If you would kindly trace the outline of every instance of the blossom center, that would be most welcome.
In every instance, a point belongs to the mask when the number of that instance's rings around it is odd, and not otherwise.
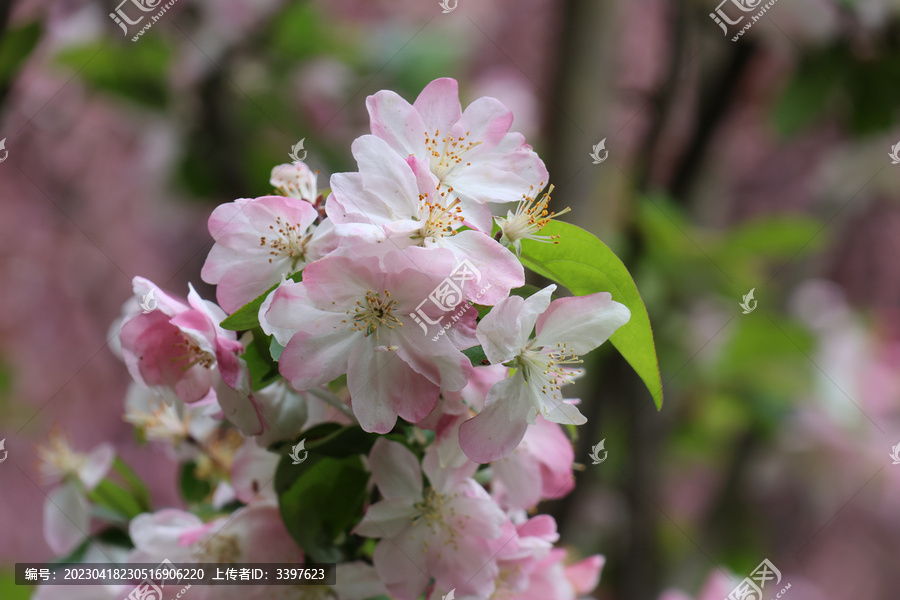
[[[180,330],[177,329],[173,332],[176,336],[180,336],[180,340],[173,343],[172,348],[179,349],[185,353],[176,355],[170,359],[174,362],[182,362],[181,370],[186,371],[196,365],[200,365],[207,369],[209,369],[215,365],[216,361],[215,355],[205,350],[200,348],[196,341],[189,338]]]
[[[292,269],[296,269],[299,262],[305,259],[306,245],[312,234],[307,234],[305,229],[301,229],[299,225],[287,223],[279,216],[274,225],[269,225],[269,229],[273,232],[273,236],[260,236],[260,246],[268,247],[270,256],[269,263],[273,263],[273,258],[292,258]]]
[[[471,134],[467,131],[463,136],[456,137],[447,133],[442,137],[439,129],[432,135],[425,131],[425,143],[430,162],[430,170],[442,181],[447,174],[460,164],[471,165],[470,161],[464,163],[466,153],[482,142],[466,142],[466,138]]]
[[[451,186],[448,191],[440,193],[441,200],[429,200],[427,196],[423,194],[419,196],[420,204],[420,217],[423,222],[422,228],[410,238],[414,239],[437,238],[454,235],[456,230],[464,221],[459,198],[455,199],[445,205],[443,201],[443,197],[454,190]]]
[[[507,246],[512,244],[518,249],[522,239],[529,239],[537,241],[559,243],[555,240],[560,236],[546,236],[538,235],[539,231],[552,219],[568,212],[569,207],[557,213],[551,212],[547,208],[554,186],[551,185],[546,193],[540,196],[536,194],[533,196],[523,195],[523,199],[519,203],[515,211],[509,211],[507,217],[497,219],[502,232],[501,243]]]
[[[540,385],[543,395],[548,396],[556,400],[561,400],[561,388],[572,383],[574,379],[582,373],[582,369],[571,367],[583,362],[573,350],[569,349],[566,342],[558,342],[555,349],[549,349],[545,347],[533,347],[535,340],[531,341],[517,358],[517,366],[521,367],[525,378],[530,384]],[[549,412],[545,405],[542,409],[545,413]]]
[[[393,330],[395,326],[402,326],[402,322],[392,313],[397,301],[390,298],[390,293],[385,289],[383,298],[378,292],[367,291],[364,301],[358,301],[353,310],[353,322],[350,330],[363,331],[365,336],[375,334],[376,340],[380,339],[378,331],[382,328]],[[347,314],[352,314],[348,309]]]
[[[40,468],[44,476],[49,480],[77,475],[78,471],[86,465],[88,457],[84,454],[74,451],[69,444],[67,438],[62,434],[56,431],[51,431],[48,444],[37,449],[40,462]]]

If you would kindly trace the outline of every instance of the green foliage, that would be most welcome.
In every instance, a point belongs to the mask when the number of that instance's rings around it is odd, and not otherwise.
[[[151,502],[149,490],[141,478],[121,458],[115,457],[113,464],[113,468],[125,484],[127,488],[144,511],[149,511],[151,508]]]
[[[490,364],[490,362],[487,358],[482,346],[478,345],[464,350],[463,353],[470,359],[472,366],[485,366]]]
[[[87,496],[90,501],[100,507],[107,509],[129,521],[138,515],[145,511],[145,509],[132,493],[108,479],[103,479],[95,489],[89,492]]]
[[[0,37],[0,86],[9,84],[15,76],[35,47],[40,38],[42,31],[41,25],[35,21],[9,30]]]
[[[270,353],[270,345],[275,339],[267,335],[258,327],[252,331],[252,340],[242,357],[246,361],[249,371],[252,390],[257,391],[276,381],[280,377],[277,364]]]
[[[882,52],[873,56],[860,56],[848,42],[841,42],[805,55],[793,77],[786,87],[773,112],[774,124],[783,135],[794,135],[817,119],[832,100],[839,100],[849,125],[857,134],[866,134],[885,130],[892,125],[900,108],[900,97],[896,92],[896,82],[900,77],[900,54],[895,49],[892,54],[889,47],[884,47]]]
[[[235,331],[245,331],[254,329],[260,326],[258,317],[260,308],[262,304],[271,292],[277,288],[278,284],[271,287],[256,298],[238,309],[219,324],[224,329]],[[298,272],[286,277],[289,279],[296,282],[302,281],[302,272]]]
[[[321,562],[336,562],[342,560],[343,554],[338,547],[349,529],[360,521],[367,496],[367,485],[369,476],[359,455],[337,458],[311,453],[306,461],[296,466],[289,457],[284,457],[279,464],[276,472],[275,485],[282,517],[289,532],[298,544],[313,560]]]
[[[171,49],[160,37],[143,37],[140,43],[114,44],[102,41],[64,50],[57,56],[57,63],[75,71],[81,79],[93,88],[107,92],[147,108],[162,109],[168,104],[168,90],[167,73],[171,59]]]
[[[33,590],[32,586],[17,586],[15,583],[15,577],[13,571],[0,570],[0,598],[7,600],[28,600]]]
[[[195,462],[188,462],[182,466],[179,477],[179,485],[182,496],[188,503],[201,503],[206,501],[212,491],[212,487],[209,482],[201,479],[196,476],[196,468],[197,466]]]
[[[657,407],[662,408],[663,393],[652,330],[646,308],[634,282],[626,267],[612,251],[594,235],[572,224],[552,220],[541,230],[543,235],[559,236],[558,244],[550,244],[527,240],[523,240],[521,261],[528,268],[568,288],[575,295],[586,295],[599,292],[610,292],[614,300],[626,305],[631,312],[631,319],[610,338],[611,342],[641,377],[650,392]]]

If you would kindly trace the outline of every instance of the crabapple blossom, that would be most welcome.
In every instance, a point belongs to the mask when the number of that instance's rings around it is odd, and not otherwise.
[[[221,410],[213,397],[190,404],[186,404],[179,402],[168,404],[163,396],[136,382],[132,382],[126,395],[124,420],[130,423],[139,430],[148,441],[164,442],[175,451],[183,453],[178,457],[188,460],[193,455],[182,452],[186,448],[183,442],[190,439],[205,441],[222,422],[214,417]]]
[[[556,499],[566,496],[574,487],[575,481],[573,475],[574,451],[571,443],[560,426],[538,416],[534,424],[529,425],[521,442],[510,454],[492,463],[492,494],[505,509],[531,509],[543,499]]]
[[[209,217],[208,230],[215,241],[200,274],[205,282],[217,285],[217,299],[226,311],[233,312],[278,283],[282,277],[301,270],[306,264],[323,256],[334,249],[331,223],[327,222],[317,226],[318,212],[310,201],[289,196],[265,196],[253,199],[240,199],[218,206]]]
[[[554,241],[554,236],[540,235],[540,230],[552,219],[568,212],[569,208],[564,209],[558,213],[548,211],[547,208],[553,188],[552,184],[546,193],[538,199],[538,193],[525,194],[517,206],[515,211],[509,210],[506,217],[494,217],[501,231],[500,243],[505,246],[512,246],[518,257],[521,253],[521,242],[525,239],[548,243]]]
[[[249,435],[263,433],[267,424],[250,390],[249,374],[245,362],[238,356],[244,349],[234,333],[218,326],[226,316],[223,310],[212,302],[203,300],[191,285],[187,303],[172,297],[144,278],[135,277],[133,283],[135,297],[143,298],[152,293],[157,301],[156,309],[126,317],[118,334],[123,360],[135,381],[162,395],[170,402],[176,399],[188,403],[214,398],[222,409],[225,416]]]
[[[415,164],[417,170],[431,171],[443,188],[466,203],[509,202],[518,200],[534,186],[549,178],[544,164],[519,133],[508,133],[513,120],[513,114],[497,99],[486,97],[473,101],[463,113],[459,99],[457,80],[441,77],[428,84],[413,103],[409,103],[393,91],[383,90],[367,98],[366,102],[370,117],[371,133],[384,140],[400,156]]]
[[[280,371],[296,389],[305,390],[327,383],[346,373],[354,413],[364,430],[385,433],[392,429],[398,415],[411,422],[417,422],[429,414],[436,405],[440,388],[458,390],[464,388],[472,369],[470,360],[445,336],[431,342],[413,323],[410,316],[425,297],[454,268],[453,254],[444,249],[429,250],[413,247],[388,253],[382,261],[373,257],[350,258],[343,256],[330,256],[308,265],[301,283],[284,281],[260,307],[260,323],[264,331],[285,347],[279,362]],[[475,310],[470,312],[453,327],[475,345],[472,336]]]
[[[39,469],[47,482],[62,481],[61,485],[47,496],[43,511],[45,539],[52,550],[59,555],[67,554],[80,544],[89,533],[90,521],[90,505],[85,494],[94,490],[106,476],[112,466],[115,456],[113,446],[103,443],[87,454],[74,451],[65,435],[56,429],[50,433],[47,445],[38,446]]]
[[[576,600],[593,591],[598,585],[605,558],[600,555],[594,555],[569,565],[564,564],[568,551],[563,548],[555,548],[549,551],[548,556],[539,562],[531,572],[527,588],[524,592],[509,596],[513,600]]]
[[[488,393],[484,409],[475,417],[460,426],[460,444],[467,456],[479,463],[492,462],[509,454],[521,441],[529,424],[533,424],[539,414],[549,421],[564,424],[584,424],[585,418],[575,406],[562,398],[559,390],[581,372],[572,366],[581,363],[578,355],[586,353],[600,345],[630,319],[630,311],[623,305],[612,300],[608,292],[551,301],[551,295],[557,286],[551,285],[526,299],[514,295],[499,303],[479,322],[476,334],[490,362],[516,368],[515,374],[494,385]],[[529,337],[533,328],[537,334],[535,338]]]
[[[384,499],[369,507],[362,521],[353,531],[360,536],[381,538],[374,551],[374,563],[379,576],[392,595],[402,600],[412,600],[419,597],[433,577],[436,586],[447,590],[455,588],[460,595],[477,594],[484,598],[491,595],[498,570],[494,556],[504,541],[500,535],[507,518],[482,487],[471,478],[477,466],[470,462],[459,469],[441,469],[433,447],[426,452],[421,468],[418,459],[402,444],[381,438],[374,443],[369,460],[373,478]],[[431,487],[423,487],[422,472],[428,477]]]
[[[428,172],[415,173],[403,158],[391,151],[386,142],[369,134],[353,141],[352,149],[359,166],[359,172],[332,175],[332,194],[326,204],[326,210],[338,235],[355,240],[356,253],[371,253],[381,255],[393,249],[414,246],[429,248],[445,248],[453,252],[458,264],[468,260],[491,285],[485,287],[477,302],[484,305],[493,305],[509,295],[509,290],[524,285],[524,270],[520,262],[490,235],[492,222],[489,209],[483,205],[460,206],[460,200],[441,189],[436,178]],[[468,286],[466,297],[475,301],[475,290]],[[459,231],[464,225],[472,229]]]
[[[271,172],[269,183],[285,196],[293,198],[305,200],[311,204],[315,204],[318,197],[317,182],[317,174],[313,171],[303,162],[295,162],[274,166]]]
[[[230,515],[220,517],[207,523],[191,513],[173,509],[138,515],[130,522],[129,533],[136,547],[129,556],[130,563],[158,563],[166,558],[175,564],[200,562],[213,563],[303,563],[303,554],[289,535],[281,519],[277,505],[268,501],[260,501],[241,508]],[[212,599],[241,600],[258,597],[259,592],[248,586],[197,586],[196,596],[202,600]]]

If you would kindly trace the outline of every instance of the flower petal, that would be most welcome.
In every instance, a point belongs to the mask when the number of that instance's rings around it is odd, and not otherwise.
[[[398,498],[421,499],[423,486],[419,461],[413,453],[400,443],[379,438],[372,447],[369,458],[369,462],[373,478],[383,497],[389,499]]]
[[[568,349],[578,355],[586,354],[606,341],[618,328],[627,323],[630,317],[630,310],[621,303],[612,301],[610,293],[602,292],[595,294],[556,299],[538,319],[536,325],[536,343],[541,346],[556,347],[557,343],[566,343]]]
[[[487,463],[496,461],[512,452],[523,438],[527,427],[530,415],[534,410],[527,386],[520,372],[494,385],[488,393],[484,410],[476,416],[460,426],[460,445],[467,456],[476,463]]]

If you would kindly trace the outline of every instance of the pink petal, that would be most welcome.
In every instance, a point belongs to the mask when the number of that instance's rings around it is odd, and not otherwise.
[[[404,157],[411,154],[424,157],[425,151],[425,125],[421,117],[414,107],[393,91],[383,90],[367,98],[366,103],[370,118],[371,133],[386,141],[394,151]]]
[[[537,505],[541,499],[542,482],[540,465],[533,456],[519,448],[492,464],[494,477],[502,484],[504,506],[522,510],[531,508]]]
[[[474,280],[469,282],[467,298],[471,301],[481,305],[494,305],[509,296],[510,290],[524,285],[525,279],[523,266],[511,252],[488,235],[472,230],[466,230],[458,233],[447,240],[447,247],[453,250],[458,260],[468,259],[480,272],[482,279],[477,284]]]
[[[411,519],[417,512],[413,505],[413,500],[405,497],[379,501],[369,507],[362,521],[354,528],[353,533],[364,537],[377,538],[389,538],[397,536],[406,528],[410,526]]]
[[[256,498],[275,499],[276,495],[274,491],[273,484],[275,473],[280,457],[276,454],[259,447],[254,441],[248,440],[235,453],[231,471],[231,482],[236,497],[245,504]]]
[[[412,369],[394,351],[374,351],[375,340],[370,335],[365,344],[358,341],[350,349],[347,369],[348,383],[354,413],[365,431],[381,433],[388,433],[393,427],[398,415],[411,422],[417,422],[429,414],[437,403],[440,388]]]
[[[107,475],[115,459],[115,451],[112,445],[107,443],[103,443],[90,452],[84,465],[78,469],[79,478],[86,488],[90,491],[94,489]]]
[[[492,365],[508,361],[517,355],[524,349],[539,314],[549,306],[552,293],[557,287],[552,284],[526,299],[517,296],[513,296],[501,301],[479,322],[476,335]]]
[[[484,410],[475,417],[460,425],[460,445],[467,456],[477,463],[487,463],[496,461],[512,452],[523,438],[528,424],[529,413],[533,410],[529,394],[525,389],[525,383],[520,373],[517,374],[494,385],[488,394]]]
[[[449,134],[451,126],[459,120],[462,115],[461,105],[459,100],[457,80],[450,78],[438,78],[425,86],[413,104],[415,109],[421,117],[427,131],[432,137],[439,129],[441,136]]]
[[[49,494],[45,502],[43,526],[45,539],[53,552],[57,555],[67,555],[79,545],[89,534],[90,507],[86,499],[82,494],[73,484],[66,483]]]
[[[369,458],[369,463],[373,478],[383,497],[390,499],[394,498],[421,499],[423,486],[420,465],[415,455],[403,445],[380,437],[372,447]]]
[[[389,590],[390,594],[398,600],[417,600],[430,580],[430,576],[423,553],[424,538],[403,532],[395,537],[381,540],[377,545],[374,552],[373,559],[379,578]]]
[[[482,141],[485,149],[491,149],[501,143],[511,127],[513,120],[513,113],[496,98],[482,97],[469,104],[462,115],[461,120],[457,129],[463,132],[470,132],[469,139]]]
[[[605,558],[601,555],[594,555],[568,566],[565,569],[565,573],[578,595],[583,595],[590,594],[596,588],[599,583],[601,571],[605,563]]]
[[[579,355],[586,354],[603,343],[620,327],[629,321],[630,315],[628,308],[617,302],[612,301],[610,293],[602,292],[595,294],[556,299],[538,319],[536,325],[536,342],[543,346],[555,347],[559,341],[567,344],[568,349]]]

